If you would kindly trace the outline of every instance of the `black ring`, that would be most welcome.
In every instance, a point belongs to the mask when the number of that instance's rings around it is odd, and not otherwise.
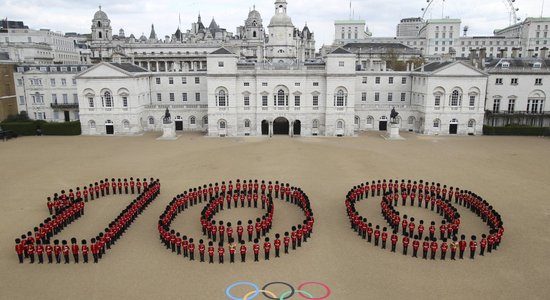
[[[287,297],[283,298],[284,299],[288,299],[294,295],[295,294],[295,290],[293,286],[285,282],[271,282],[264,285],[261,290],[266,290],[267,287],[274,284],[281,284],[286,286],[290,288],[291,292]],[[267,298],[275,300],[281,299],[279,298],[274,298],[268,295],[267,294],[267,293],[262,291],[261,293]]]

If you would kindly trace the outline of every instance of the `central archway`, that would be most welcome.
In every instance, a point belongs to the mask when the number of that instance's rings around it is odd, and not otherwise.
[[[283,117],[277,117],[273,122],[273,134],[276,135],[289,135],[289,120]]]

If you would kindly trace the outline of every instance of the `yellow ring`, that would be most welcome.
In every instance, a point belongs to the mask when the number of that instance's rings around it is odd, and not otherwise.
[[[242,299],[243,300],[247,300],[250,295],[257,293],[255,292],[262,293],[266,293],[273,297],[273,298],[277,298],[277,297],[273,292],[265,290],[259,290],[257,291],[252,291],[246,294]]]

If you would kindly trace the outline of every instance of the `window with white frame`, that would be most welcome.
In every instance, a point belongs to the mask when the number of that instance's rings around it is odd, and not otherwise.
[[[106,107],[110,108],[114,106],[113,104],[112,97],[111,93],[109,91],[105,91],[102,98],[103,104],[103,106]]]
[[[263,107],[267,107],[268,105],[268,96],[266,95],[262,95],[262,105]]]
[[[344,67],[345,66],[345,62],[343,61],[339,61],[339,67]]]
[[[402,84],[407,84],[407,77],[402,77],[402,82],[401,80]]]
[[[298,107],[300,106],[301,102],[301,96],[299,95],[295,95],[295,106]]]
[[[244,127],[246,128],[250,128],[250,120],[246,119],[244,122]]]
[[[497,98],[495,100],[494,98],[493,107],[493,113],[498,113],[500,110],[500,103],[501,99]]]
[[[379,92],[375,92],[375,96],[374,101],[378,102],[380,99],[380,93]]]
[[[127,96],[123,96],[122,99],[123,107],[126,107],[124,108],[128,107],[128,98]]]
[[[367,77],[362,77],[362,84],[367,84]]]
[[[162,101],[162,94],[161,93],[157,93],[157,101]]]
[[[19,96],[19,103],[20,105],[24,105],[25,103],[25,96]]]
[[[62,78],[61,81],[62,86],[66,86],[67,84],[66,79],[64,78]]]
[[[503,78],[496,78],[495,83],[495,85],[502,85],[503,83]]]
[[[173,77],[169,77],[169,84],[174,84],[174,78]]]
[[[338,120],[340,121],[337,121],[337,129],[343,129],[344,123],[342,120]]]
[[[457,107],[455,106],[459,106],[460,96],[460,92],[458,90],[454,90],[451,95],[450,102],[450,106]]]
[[[45,120],[46,118],[46,113],[44,112],[35,112],[34,115],[35,115],[35,119],[38,120]]]
[[[512,78],[511,81],[511,85],[518,85],[518,78]]]
[[[73,103],[77,104],[78,102],[78,94],[73,94]]]
[[[195,77],[195,84],[200,84],[200,77]]]
[[[469,100],[469,105],[470,107],[474,107],[476,102],[476,95],[470,95]]]
[[[275,106],[288,106],[288,95],[286,95],[284,90],[282,89],[280,89],[275,96],[276,100],[275,102]]]
[[[401,93],[401,100],[402,102],[406,100],[406,93]]]
[[[435,95],[435,97],[434,106],[439,107],[441,104],[441,95]]]
[[[58,99],[56,94],[52,94],[52,103],[57,104],[58,104]]]
[[[169,96],[170,101],[175,101],[175,93],[170,93]]]
[[[191,116],[190,119],[190,125],[196,125],[196,120],[195,116]]]
[[[130,127],[130,122],[128,120],[124,120],[123,123],[123,129],[129,129]]]
[[[395,83],[394,82],[394,77],[389,77],[388,79],[388,83],[391,84]]]
[[[475,125],[475,120],[471,119],[470,119],[468,123],[468,127],[471,128],[473,128]]]
[[[161,84],[161,78],[156,78],[156,84]]]
[[[89,128],[92,129],[96,129],[96,125],[95,121],[91,120],[89,122]]]
[[[62,94],[63,104],[68,104],[68,95],[66,94]]]
[[[388,93],[388,100],[389,102],[393,101],[393,93]]]
[[[314,87],[318,87],[319,86],[319,82],[313,82],[313,85]]]
[[[362,92],[362,96],[361,99],[363,102],[367,101],[367,92]]]
[[[375,80],[375,84],[380,84],[381,77],[380,79],[380,77],[376,77]]]
[[[542,78],[536,78],[535,81],[535,85],[542,85]]]
[[[221,107],[225,107],[227,104],[227,96],[225,90],[220,90],[217,95],[217,105]]]
[[[319,121],[316,119],[314,120],[313,121],[312,128],[314,129],[318,129],[319,125]]]
[[[433,123],[433,127],[435,128],[439,128],[440,126],[440,121],[439,119],[435,119]]]
[[[187,84],[187,78],[186,77],[182,77],[182,84]]]
[[[246,87],[249,87],[250,85],[250,83],[249,82],[245,82],[242,84]]]
[[[250,96],[248,95],[244,95],[244,97],[243,102],[244,106],[249,106],[250,104]]]
[[[149,126],[150,125],[154,125],[155,123],[155,121],[153,117],[151,115],[148,119]]]
[[[92,97],[88,97],[88,103],[90,108],[94,108],[94,98]]]
[[[187,93],[182,93],[182,101],[186,102],[187,100]]]
[[[312,105],[315,107],[318,107],[319,105],[319,96],[317,95],[313,95],[312,101]]]
[[[197,102],[201,101],[201,93],[195,93],[195,99]]]
[[[56,86],[56,79],[55,78],[51,78],[50,81],[50,85],[52,86]]]
[[[514,113],[515,109],[515,105],[516,99],[509,99],[508,108],[508,113]]]

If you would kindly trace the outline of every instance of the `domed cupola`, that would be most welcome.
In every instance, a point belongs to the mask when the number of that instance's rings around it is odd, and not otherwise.
[[[95,13],[92,22],[92,28],[91,26],[92,34],[92,40],[97,41],[112,41],[112,29],[110,23],[111,22],[106,13],[102,10],[100,5],[99,10]]]

